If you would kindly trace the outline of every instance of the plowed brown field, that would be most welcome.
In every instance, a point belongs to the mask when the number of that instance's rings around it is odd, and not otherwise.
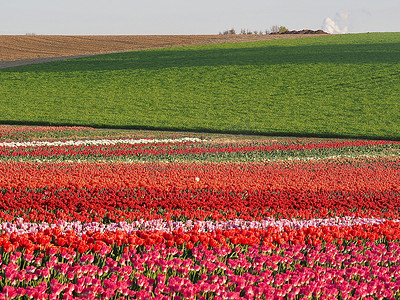
[[[165,47],[221,43],[279,39],[297,38],[314,36],[318,35],[294,34],[288,34],[284,35],[125,35],[103,36],[66,36],[36,35],[32,36],[26,35],[0,35],[0,67],[4,67],[25,64],[36,63],[50,60],[47,58],[74,57],[106,53],[129,51]],[[15,62],[10,64],[7,62]]]

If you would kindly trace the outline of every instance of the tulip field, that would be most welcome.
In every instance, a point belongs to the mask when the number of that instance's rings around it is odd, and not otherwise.
[[[149,132],[96,129],[88,127],[37,127],[0,125],[0,299],[400,299],[400,141],[280,138]]]

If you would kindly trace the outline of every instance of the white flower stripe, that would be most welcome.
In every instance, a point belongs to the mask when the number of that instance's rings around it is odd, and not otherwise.
[[[271,227],[277,227],[282,231],[285,226],[295,229],[326,226],[350,227],[356,225],[362,225],[366,224],[370,225],[377,224],[381,224],[387,221],[386,219],[370,218],[357,218],[349,217],[340,217],[325,219],[298,220],[294,219],[290,220],[285,219],[275,220],[270,218],[260,221],[249,221],[238,219],[226,221],[195,221],[189,220],[185,222],[179,221],[176,222],[172,221],[168,222],[161,219],[151,220],[146,221],[142,219],[130,223],[124,222],[107,224],[94,222],[90,223],[72,222],[67,222],[63,220],[58,220],[55,224],[50,224],[45,222],[39,223],[34,223],[24,222],[23,218],[19,218],[13,223],[6,222],[0,223],[0,231],[10,233],[15,232],[19,235],[29,233],[36,233],[45,229],[59,227],[64,232],[69,231],[73,231],[80,236],[84,234],[89,230],[93,232],[96,231],[104,232],[109,231],[114,232],[118,230],[122,230],[131,233],[138,230],[147,231],[153,231],[155,230],[169,232],[182,228],[186,232],[192,230],[196,224],[201,232],[212,232],[218,229],[224,230],[237,229],[248,229],[253,228],[266,230]],[[391,220],[395,222],[400,222],[400,220]]]
[[[38,147],[49,146],[53,147],[62,146],[70,146],[93,145],[105,145],[128,144],[139,144],[162,143],[167,143],[190,142],[199,142],[203,141],[202,139],[185,137],[186,138],[168,139],[123,139],[109,140],[105,139],[101,140],[80,140],[58,141],[43,141],[21,142],[6,142],[0,143],[0,147],[10,147],[14,148],[19,147]]]

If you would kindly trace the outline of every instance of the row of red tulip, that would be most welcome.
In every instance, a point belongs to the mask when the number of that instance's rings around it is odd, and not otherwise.
[[[249,191],[284,190],[311,191],[364,191],[368,190],[381,191],[400,190],[400,160],[393,158],[361,158],[357,159],[334,159],[318,161],[267,162],[237,163],[109,163],[48,163],[0,162],[0,185],[3,189],[18,188],[29,188],[33,189],[54,187],[91,188],[145,188],[161,190],[211,189],[221,191],[225,190],[238,192]]]
[[[30,222],[55,222],[59,219],[70,221],[93,222],[114,221],[112,222],[156,219],[173,220],[200,220],[211,219],[216,221],[240,218],[247,220],[260,220],[268,218],[281,219],[298,218],[302,219],[321,218],[340,216],[370,217],[390,219],[400,219],[400,214],[397,208],[400,207],[400,191],[360,191],[356,192],[336,191],[304,191],[282,190],[241,192],[210,190],[183,190],[170,191],[151,189],[141,189],[91,188],[77,189],[60,187],[34,190],[18,189],[4,189],[0,194],[0,220],[11,221],[16,218],[21,217]]]
[[[36,250],[51,249],[56,252],[61,252],[65,250],[83,253],[89,250],[100,253],[104,245],[133,248],[143,245],[165,244],[170,247],[183,245],[190,250],[195,245],[202,244],[207,247],[220,247],[227,244],[254,245],[261,245],[273,247],[287,243],[296,244],[309,244],[315,246],[324,242],[330,243],[334,242],[339,245],[348,241],[357,241],[361,243],[365,241],[374,242],[380,240],[393,241],[400,240],[400,222],[387,221],[380,224],[367,224],[341,227],[333,226],[308,227],[297,229],[284,227],[282,231],[277,227],[271,227],[267,229],[236,229],[224,230],[218,229],[211,232],[199,232],[197,227],[187,233],[181,229],[170,232],[156,230],[152,231],[134,231],[129,233],[123,230],[99,232],[87,232],[80,237],[73,231],[64,232],[58,227],[34,233],[18,234],[14,232],[0,234],[0,245],[5,253],[24,250],[28,253],[32,253]]]
[[[234,144],[196,143],[177,143],[173,144],[167,143],[152,143],[150,146],[146,145],[132,145],[121,140],[119,144],[88,145],[48,146],[24,146],[19,148],[6,146],[0,148],[0,157],[19,157],[23,156],[36,157],[55,157],[59,156],[76,157],[86,157],[84,156],[97,157],[144,156],[180,155],[199,154],[208,154],[241,152],[245,153],[250,152],[296,151],[301,151],[321,149],[338,149],[371,147],[384,146],[397,146],[400,142],[382,141],[350,141],[338,142],[302,143],[285,144],[277,143],[269,143],[265,145],[254,143],[240,144],[232,143]]]

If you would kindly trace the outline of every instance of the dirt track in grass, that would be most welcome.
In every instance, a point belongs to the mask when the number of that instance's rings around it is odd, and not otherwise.
[[[268,40],[298,38],[317,36],[321,34],[310,35],[308,34],[287,34],[283,35],[141,35],[85,36],[38,35],[0,35],[0,69],[18,66],[79,57],[100,54],[139,50],[147,49],[208,44],[241,42],[250,41]]]

